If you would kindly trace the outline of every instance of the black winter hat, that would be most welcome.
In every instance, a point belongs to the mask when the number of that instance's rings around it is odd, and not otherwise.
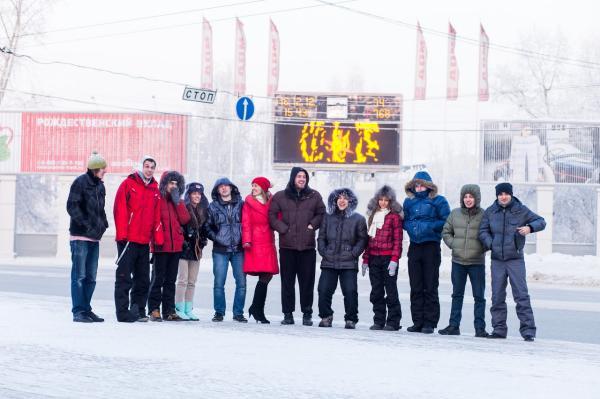
[[[503,192],[513,196],[513,187],[509,182],[504,182],[499,184],[495,187],[496,192],[496,196],[498,196]]]
[[[204,186],[200,183],[194,182],[187,185],[187,193],[188,195],[194,192],[199,192],[202,194],[204,194]]]

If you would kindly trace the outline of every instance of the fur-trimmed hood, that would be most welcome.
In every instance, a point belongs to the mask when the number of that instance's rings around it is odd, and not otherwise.
[[[226,176],[221,178],[216,180],[216,181],[211,192],[211,197],[213,201],[220,201],[220,196],[218,192],[218,187],[223,184],[228,185],[231,187],[232,202],[239,202],[241,199],[241,195],[239,190],[237,186],[230,181]]]
[[[171,198],[166,194],[168,194],[166,190],[167,186],[170,181],[176,181],[178,189],[181,195],[185,190],[185,180],[183,176],[179,172],[175,171],[166,171],[162,174],[159,185],[159,190],[163,198]]]
[[[389,209],[393,212],[403,215],[403,209],[401,204],[397,201],[397,197],[394,189],[387,185],[385,185],[376,191],[375,195],[369,200],[367,207],[367,216],[373,214],[378,208],[378,200],[383,197],[387,197],[390,201],[389,205]]]
[[[347,196],[349,204],[344,213],[346,217],[350,217],[355,211],[357,207],[358,203],[358,198],[352,190],[348,188],[339,188],[341,189],[336,189],[331,192],[328,198],[327,209],[328,214],[334,214],[338,210],[336,202],[339,196],[342,195]]]
[[[463,201],[464,197],[467,193],[472,195],[475,199],[475,209],[480,208],[481,200],[481,194],[480,187],[475,184],[467,184],[462,186],[460,193],[460,204],[461,208],[466,209]]]
[[[410,198],[415,197],[415,186],[417,182],[427,187],[428,191],[428,197],[432,198],[436,197],[438,193],[438,187],[433,183],[430,175],[425,171],[420,171],[415,174],[413,179],[406,183],[405,188],[406,195]]]

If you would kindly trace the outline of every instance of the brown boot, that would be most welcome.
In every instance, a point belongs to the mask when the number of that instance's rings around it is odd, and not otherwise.
[[[152,311],[150,315],[150,320],[153,321],[158,322],[162,322],[162,318],[159,310],[157,309],[156,309]]]

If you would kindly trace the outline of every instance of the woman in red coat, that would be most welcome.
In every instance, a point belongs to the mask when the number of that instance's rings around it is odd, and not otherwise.
[[[271,183],[265,177],[257,177],[252,182],[252,193],[246,197],[242,212],[242,241],[244,249],[244,264],[243,269],[245,273],[259,277],[255,290],[252,304],[248,310],[249,317],[253,317],[258,322],[269,324],[269,320],[265,318],[264,309],[268,284],[271,280],[273,275],[279,273],[274,238],[274,233],[269,224],[268,214],[271,198],[269,190]]]

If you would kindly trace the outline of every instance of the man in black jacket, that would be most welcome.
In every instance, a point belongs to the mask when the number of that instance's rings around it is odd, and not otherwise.
[[[279,233],[279,244],[282,308],[284,315],[284,319],[281,323],[285,325],[294,324],[293,313],[295,309],[295,281],[297,275],[300,295],[300,303],[303,314],[303,325],[312,326],[312,320],[316,263],[315,238],[315,233],[319,228],[325,212],[325,206],[320,194],[308,186],[309,180],[308,172],[304,169],[299,167],[293,167],[287,187],[273,196],[269,210],[269,221],[272,228]]]
[[[214,288],[214,307],[215,313],[212,321],[221,323],[225,314],[226,304],[224,288],[227,274],[228,264],[231,263],[234,278],[236,285],[233,307],[233,320],[244,323],[248,322],[243,313],[246,291],[246,277],[243,271],[243,260],[244,254],[241,241],[241,226],[243,202],[238,188],[227,178],[221,178],[216,181],[211,193],[212,201],[208,209],[208,218],[206,224],[206,236],[213,241],[213,250],[212,254],[213,260]]]
[[[77,177],[71,186],[67,203],[67,211],[70,216],[70,244],[72,257],[71,288],[73,321],[88,323],[105,321],[93,312],[90,303],[95,288],[99,254],[99,242],[108,226],[105,210],[105,188],[102,180],[106,171],[107,163],[98,153],[94,152],[88,160],[86,173]]]

